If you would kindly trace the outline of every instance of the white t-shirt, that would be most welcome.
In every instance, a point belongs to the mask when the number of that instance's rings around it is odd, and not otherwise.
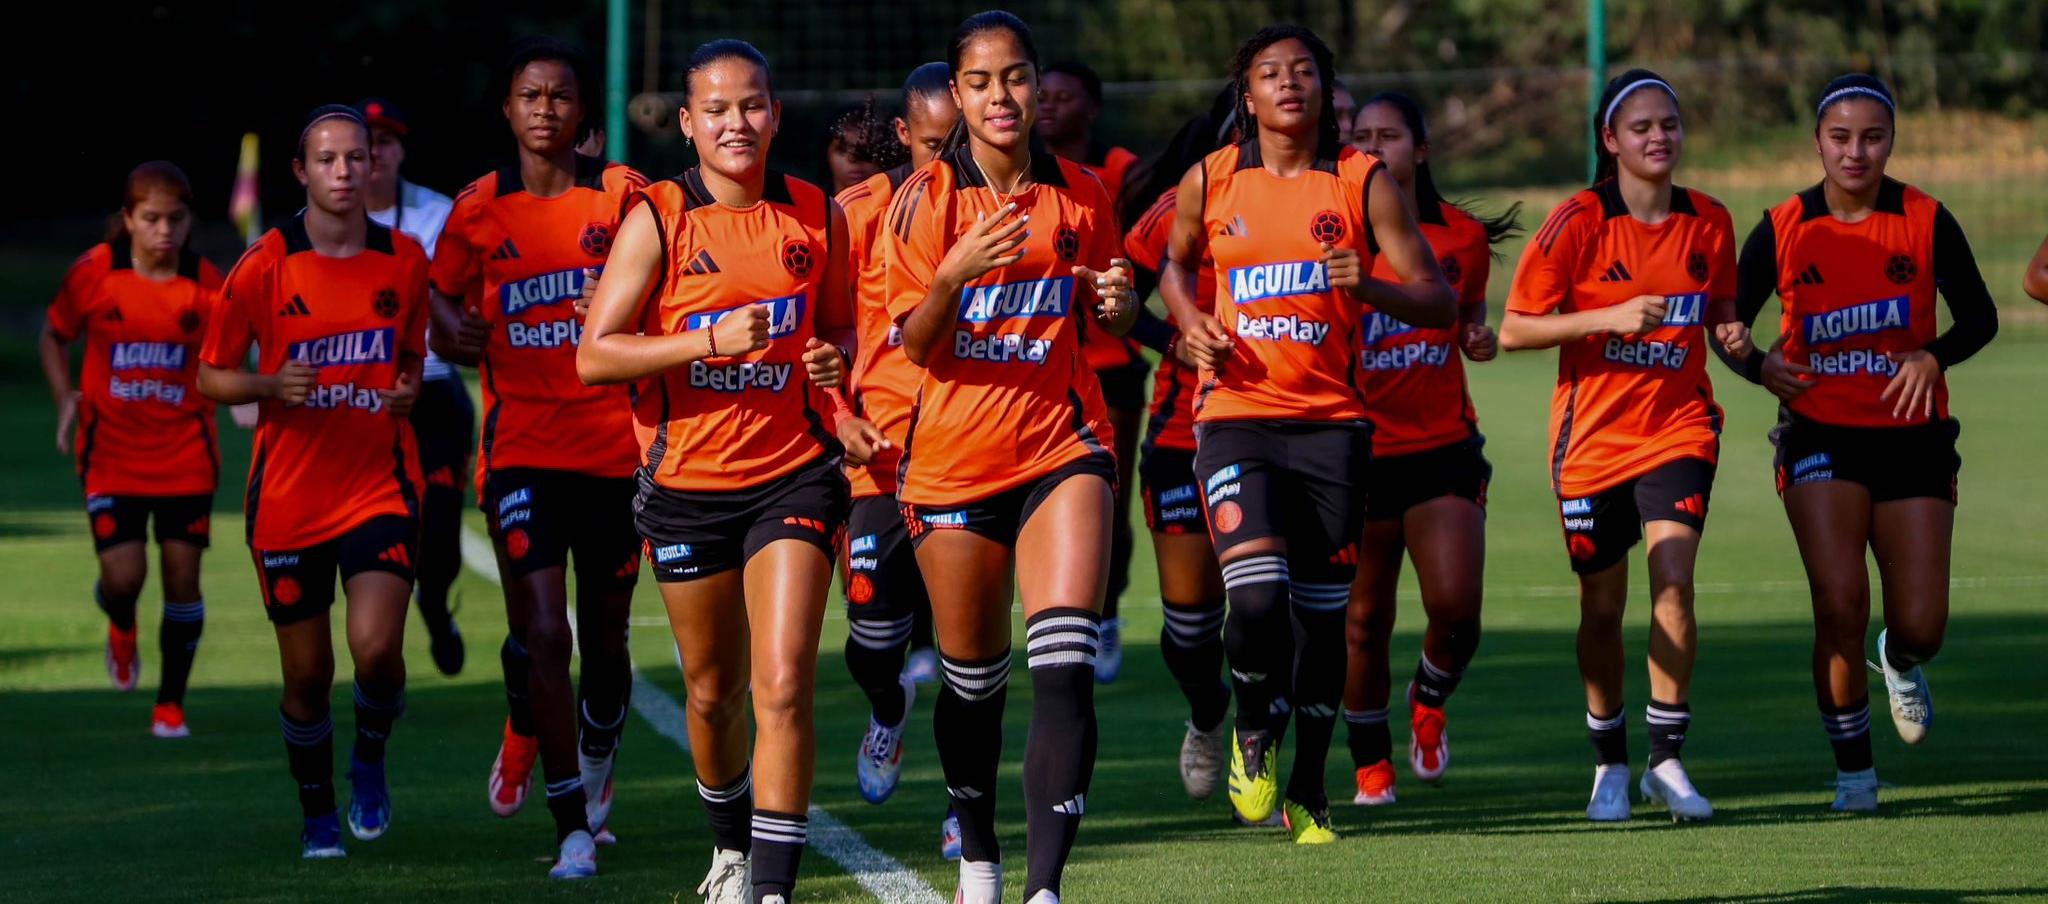
[[[397,205],[391,208],[370,211],[368,215],[371,221],[406,234],[420,243],[429,259],[433,257],[439,237],[452,210],[453,202],[449,197],[408,181],[401,180]],[[423,378],[430,380],[453,377],[452,367],[434,355],[430,350],[424,363]]]

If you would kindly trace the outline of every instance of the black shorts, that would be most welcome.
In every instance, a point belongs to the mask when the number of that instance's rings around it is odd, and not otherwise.
[[[792,538],[814,544],[830,558],[835,554],[835,538],[848,510],[849,487],[836,456],[823,455],[786,476],[745,489],[727,492],[688,492],[658,486],[644,468],[639,472],[634,521],[652,561],[658,583],[688,582],[738,568],[770,543]]]
[[[596,587],[604,591],[629,590],[636,584],[640,563],[641,541],[632,521],[637,482],[631,477],[608,478],[550,469],[508,468],[489,472],[485,478],[483,508],[491,527],[491,535],[512,578],[519,579],[540,570],[567,566],[573,549],[577,587]]]
[[[404,516],[389,515],[372,518],[336,538],[308,548],[292,550],[253,549],[267,617],[275,625],[289,625],[325,613],[335,601],[337,570],[342,584],[364,572],[377,571],[390,573],[412,582],[417,551],[418,521]]]
[[[1673,521],[1703,531],[1716,470],[1715,464],[1699,459],[1681,459],[1588,497],[1560,500],[1561,521],[1574,572],[1582,575],[1600,572],[1620,562],[1642,538],[1642,524],[1652,521]]]
[[[149,520],[154,516],[154,535],[157,542],[177,541],[205,548],[210,545],[210,516],[213,500],[211,495],[169,496],[98,495],[86,497],[86,507],[97,553],[125,543],[144,541]]]
[[[1208,523],[1199,482],[1195,474],[1195,453],[1186,450],[1153,447],[1146,449],[1139,465],[1139,477],[1147,527],[1155,533],[1170,534],[1207,533]]]
[[[424,479],[428,488],[446,488],[460,492],[467,477],[467,456],[474,443],[474,407],[461,378],[452,377],[424,380],[410,418],[415,429]]]
[[[1089,454],[1045,476],[980,500],[954,506],[931,506],[902,503],[901,513],[914,548],[937,530],[966,530],[1006,546],[1014,546],[1023,527],[1052,491],[1069,478],[1086,475],[1098,476],[1113,490],[1117,482],[1114,456],[1105,452]]]
[[[1133,363],[1096,372],[1106,407],[1117,410],[1142,412],[1148,408],[1148,398],[1150,366],[1141,357]]]
[[[1778,491],[1781,495],[1790,487],[1820,481],[1847,481],[1865,486],[1873,503],[1925,497],[1955,503],[1961,459],[1955,447],[1961,424],[1953,419],[1931,424],[1898,427],[1864,428],[1834,426],[1787,414],[1770,435],[1777,449],[1774,466]]]
[[[1371,427],[1365,422],[1319,422],[1272,420],[1233,420],[1198,424],[1195,469],[1201,479],[1213,542],[1219,555],[1246,541],[1276,537],[1286,539],[1290,562],[1349,561],[1355,566],[1355,550],[1364,515],[1360,489],[1369,466]]]
[[[847,548],[845,594],[849,619],[895,620],[930,607],[928,592],[920,572],[900,504],[893,495],[867,496],[852,500],[845,530]]]
[[[1470,439],[1422,452],[1373,459],[1366,479],[1366,519],[1375,521],[1400,519],[1411,507],[1442,497],[1451,496],[1473,501],[1484,509],[1493,467],[1483,455],[1484,437],[1476,435]]]

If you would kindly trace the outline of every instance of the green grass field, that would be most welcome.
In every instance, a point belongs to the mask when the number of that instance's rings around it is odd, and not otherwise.
[[[2048,482],[2037,462],[2048,435],[2037,401],[2048,388],[2037,331],[2019,327],[1952,375],[1964,460],[1950,640],[1930,672],[1941,716],[1927,744],[1907,750],[1879,714],[1874,732],[1885,807],[1877,818],[1838,818],[1827,812],[1833,766],[1813,706],[1807,667],[1810,621],[1802,574],[1768,474],[1771,399],[1713,367],[1729,420],[1713,513],[1699,566],[1700,658],[1688,766],[1719,812],[1712,825],[1676,827],[1646,811],[1626,827],[1593,827],[1582,818],[1590,771],[1572,643],[1576,606],[1543,469],[1543,433],[1554,358],[1534,353],[1471,369],[1493,463],[1486,640],[1452,707],[1455,765],[1440,788],[1404,779],[1397,807],[1369,812],[1338,805],[1339,845],[1298,850],[1276,832],[1232,828],[1223,800],[1186,801],[1173,766],[1185,710],[1156,653],[1159,613],[1148,549],[1141,545],[1126,606],[1128,646],[1124,678],[1099,692],[1101,757],[1066,891],[1073,901],[1228,901],[1263,892],[1276,900],[1937,901],[2048,899],[2048,678],[2038,654],[2048,637],[2048,566],[2038,543]],[[15,367],[0,393],[0,586],[0,767],[18,789],[0,799],[0,898],[29,900],[524,899],[690,900],[710,847],[685,754],[637,719],[626,736],[613,823],[623,843],[601,852],[601,877],[570,889],[545,884],[552,835],[541,805],[511,821],[492,818],[482,798],[504,711],[494,652],[504,624],[494,585],[469,572],[457,584],[470,667],[453,681],[433,671],[417,624],[411,630],[409,709],[391,744],[397,828],[336,864],[297,860],[297,811],[276,728],[277,658],[242,545],[235,491],[246,463],[247,437],[225,426],[224,491],[205,582],[211,613],[187,708],[195,737],[168,743],[148,736],[149,693],[155,682],[156,590],[143,595],[144,689],[126,696],[109,690],[100,662],[104,625],[89,596],[95,570],[74,479],[49,443],[52,420],[43,389]],[[866,706],[839,662],[845,624],[833,604],[820,657],[818,804],[947,896],[954,880],[936,845],[945,798],[921,700],[897,798],[879,808],[860,802],[851,773]],[[632,649],[646,677],[677,698],[683,692],[654,588],[642,585]],[[1979,250],[1994,290],[2007,303],[2039,222],[1982,230],[1957,197],[1958,216],[1973,235],[2000,234]],[[1001,815],[1006,851],[1021,876],[1022,826],[1019,774],[1029,691],[1020,679],[1010,710]],[[804,900],[870,901],[856,881],[814,850],[804,861]],[[1420,611],[1406,596],[1396,673],[1415,657]],[[1729,199],[1744,230],[1777,193]],[[1645,685],[1636,668],[1629,693],[1637,763]],[[1333,794],[1348,800],[1349,767],[1340,742],[1328,777]],[[1642,653],[1648,614],[1632,612],[1631,651]]]

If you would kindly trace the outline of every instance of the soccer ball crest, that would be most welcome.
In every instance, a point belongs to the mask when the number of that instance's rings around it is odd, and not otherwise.
[[[782,264],[791,274],[800,279],[807,278],[812,272],[814,265],[814,256],[809,242],[790,240],[783,245],[781,256]]]
[[[1071,264],[1078,258],[1080,239],[1076,230],[1070,227],[1062,225],[1056,230],[1054,240],[1054,249],[1061,260]]]
[[[1346,230],[1343,219],[1334,211],[1326,210],[1318,213],[1313,217],[1310,226],[1310,232],[1318,242],[1334,244],[1343,238]]]
[[[591,222],[584,227],[579,237],[579,246],[589,256],[599,258],[607,257],[612,239],[612,229],[610,224],[605,222]]]
[[[1898,285],[1905,285],[1913,282],[1917,275],[1917,267],[1912,259],[1908,255],[1902,254],[1895,254],[1889,258],[1885,266],[1885,274],[1889,280]]]
[[[1695,251],[1690,254],[1687,261],[1688,274],[1696,281],[1704,282],[1708,279],[1709,273],[1708,261],[1703,253]]]
[[[1454,257],[1446,256],[1439,260],[1440,269],[1447,282],[1454,287],[1458,286],[1462,276],[1462,268],[1460,264]]]
[[[395,318],[399,310],[399,302],[397,294],[394,289],[384,288],[377,291],[373,298],[373,310],[380,316],[386,319]]]

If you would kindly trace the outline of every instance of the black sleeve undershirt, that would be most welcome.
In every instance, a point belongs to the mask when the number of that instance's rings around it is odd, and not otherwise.
[[[1767,212],[1759,224],[1748,236],[1739,255],[1736,311],[1739,322],[1752,329],[1763,308],[1776,291],[1777,270],[1775,230]],[[1753,348],[1747,358],[1741,361],[1734,361],[1717,341],[1711,346],[1724,363],[1749,382],[1761,385],[1765,351]]]
[[[1934,224],[1934,275],[1937,288],[1947,304],[1952,320],[1950,329],[1929,343],[1925,350],[1935,358],[1944,371],[1966,360],[1987,345],[1997,333],[1998,325],[1996,305],[1984,282],[1967,239],[1957,222],[1944,205],[1937,207]]]

